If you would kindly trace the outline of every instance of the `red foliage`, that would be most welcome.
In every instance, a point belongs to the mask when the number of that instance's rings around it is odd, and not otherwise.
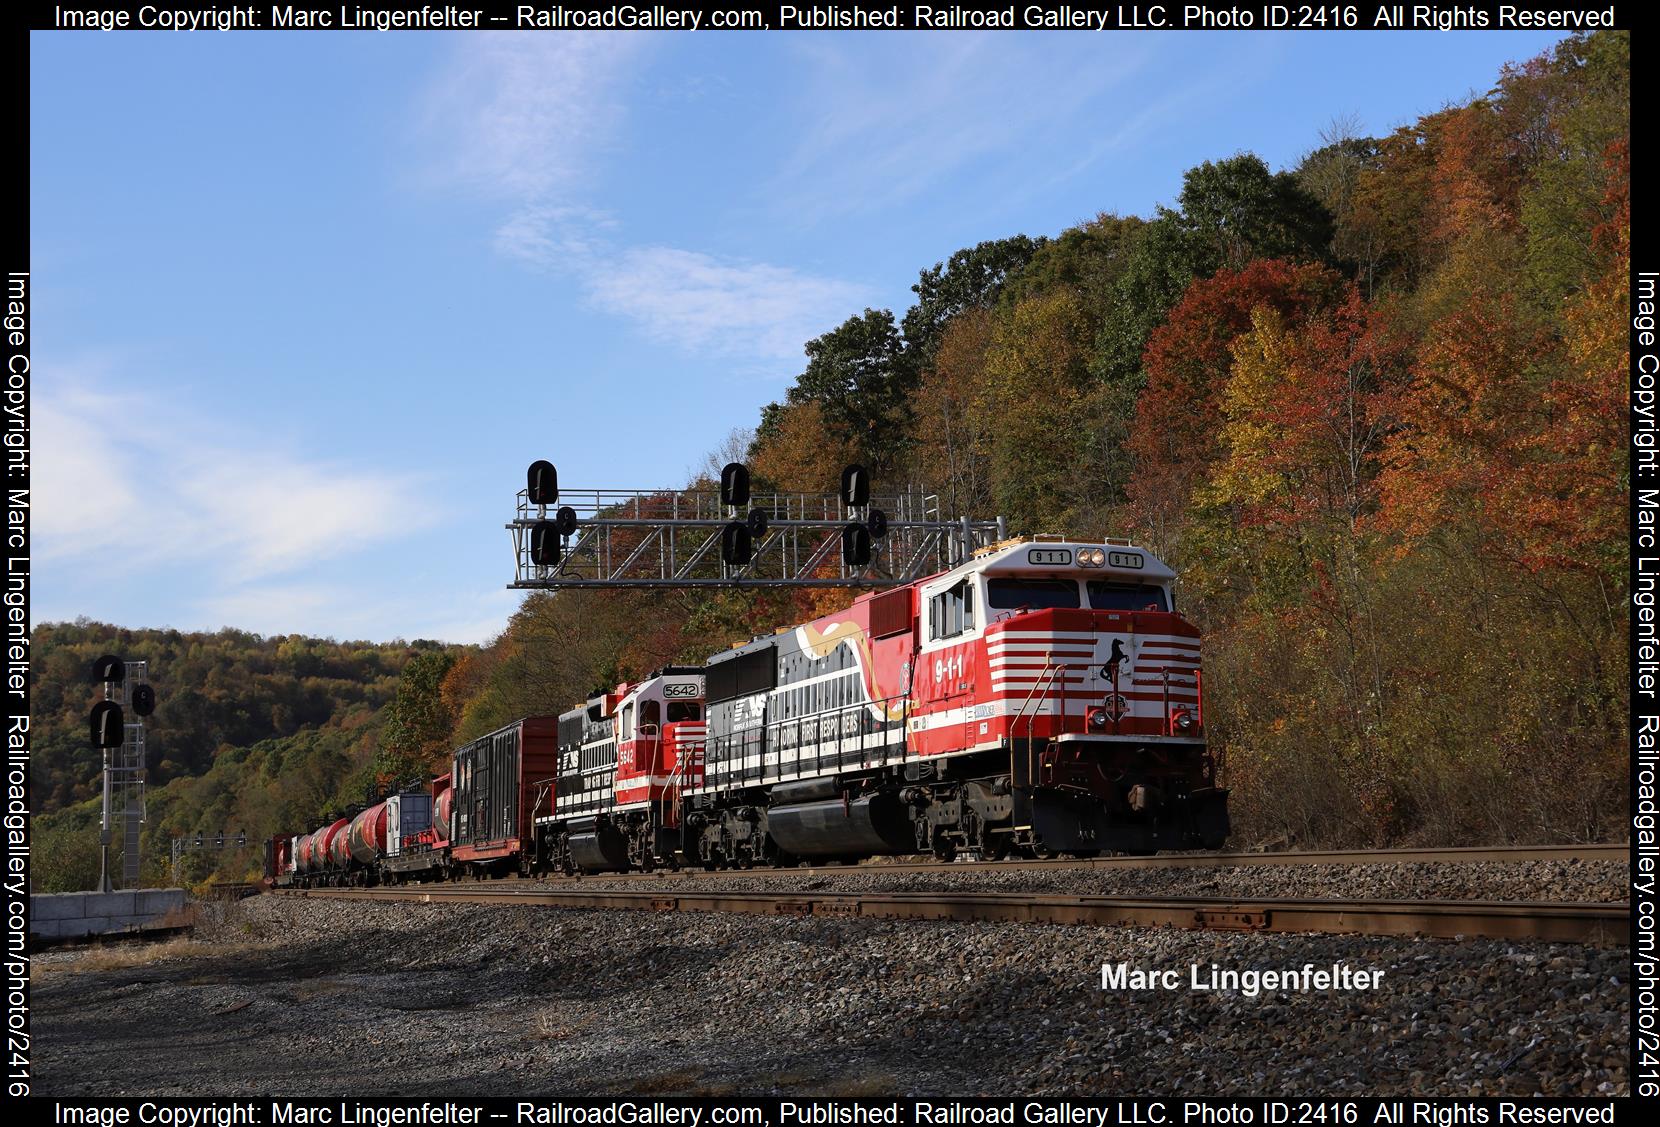
[[[1158,526],[1186,508],[1192,489],[1218,457],[1219,403],[1232,364],[1231,342],[1251,328],[1251,311],[1264,306],[1275,309],[1291,324],[1298,324],[1310,311],[1331,303],[1342,291],[1342,278],[1324,266],[1258,259],[1240,270],[1222,270],[1210,278],[1193,281],[1166,321],[1151,334],[1143,359],[1148,383],[1139,398],[1128,446],[1136,465],[1127,491],[1143,522]]]

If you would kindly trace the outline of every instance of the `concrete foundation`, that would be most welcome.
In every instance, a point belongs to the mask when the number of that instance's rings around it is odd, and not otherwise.
[[[185,889],[152,889],[104,893],[89,892],[30,895],[29,931],[32,938],[46,941],[84,938],[108,934],[123,934],[178,926],[168,918],[182,912],[186,902]]]

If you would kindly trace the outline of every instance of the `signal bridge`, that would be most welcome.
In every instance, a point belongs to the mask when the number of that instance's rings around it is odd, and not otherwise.
[[[847,466],[839,493],[751,492],[747,467],[734,462],[723,469],[720,489],[559,489],[555,467],[543,460],[530,466],[526,488],[517,492],[515,519],[506,525],[515,546],[515,589],[740,587],[759,588],[808,587],[882,588],[907,583],[956,565],[977,549],[1006,538],[1005,521],[948,518],[941,511],[938,497],[918,490],[872,497],[865,468]]]

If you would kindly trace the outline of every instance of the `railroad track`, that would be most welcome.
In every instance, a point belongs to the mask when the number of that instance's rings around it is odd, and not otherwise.
[[[704,870],[700,868],[658,869],[651,872],[603,873],[587,877],[551,875],[528,879],[512,876],[500,877],[500,884],[579,885],[585,878],[660,884],[679,881],[695,882],[700,878],[742,877],[783,878],[821,875],[992,872],[1074,868],[1125,869],[1242,868],[1306,865],[1354,865],[1416,863],[1460,863],[1583,860],[1595,861],[1624,860],[1631,856],[1628,843],[1556,846],[1501,846],[1323,851],[1203,853],[1087,858],[1016,859],[993,861],[963,860],[947,863],[938,860],[821,865],[805,867]]]
[[[722,912],[778,916],[896,920],[1024,922],[1101,926],[1132,925],[1268,932],[1311,932],[1451,938],[1474,937],[1624,945],[1630,942],[1629,904],[1537,903],[1465,901],[1136,898],[1018,893],[954,892],[736,892],[657,889],[649,891],[532,887],[529,881],[509,885],[470,884],[356,889],[278,890],[289,897],[679,912]]]
[[[1625,843],[1557,846],[1498,846],[1356,850],[1169,854],[1088,858],[1015,859],[994,861],[961,860],[948,863],[935,860],[891,863],[840,864],[790,868],[758,868],[740,871],[744,877],[781,877],[859,873],[927,873],[981,871],[991,872],[1068,868],[1137,869],[1204,868],[1245,868],[1302,865],[1366,865],[1371,864],[1517,862],[1547,860],[1622,860],[1630,858],[1630,845]],[[595,874],[599,879],[655,881],[733,875],[735,870],[703,871],[700,867],[677,870]],[[578,881],[584,878],[551,876],[536,879],[547,882]]]

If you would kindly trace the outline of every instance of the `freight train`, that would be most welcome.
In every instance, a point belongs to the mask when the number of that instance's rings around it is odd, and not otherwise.
[[[671,667],[599,694],[559,717],[528,717],[455,750],[447,774],[305,835],[273,838],[267,848],[267,880],[303,886],[687,867],[782,866],[893,854],[1053,856],[1221,847],[1229,832],[1227,797],[1207,746],[1199,631],[1174,607],[1174,573],[1147,550],[1118,539],[1095,543],[1035,537],[984,548],[955,568],[912,584],[860,596],[845,610],[732,647],[699,666]]]

